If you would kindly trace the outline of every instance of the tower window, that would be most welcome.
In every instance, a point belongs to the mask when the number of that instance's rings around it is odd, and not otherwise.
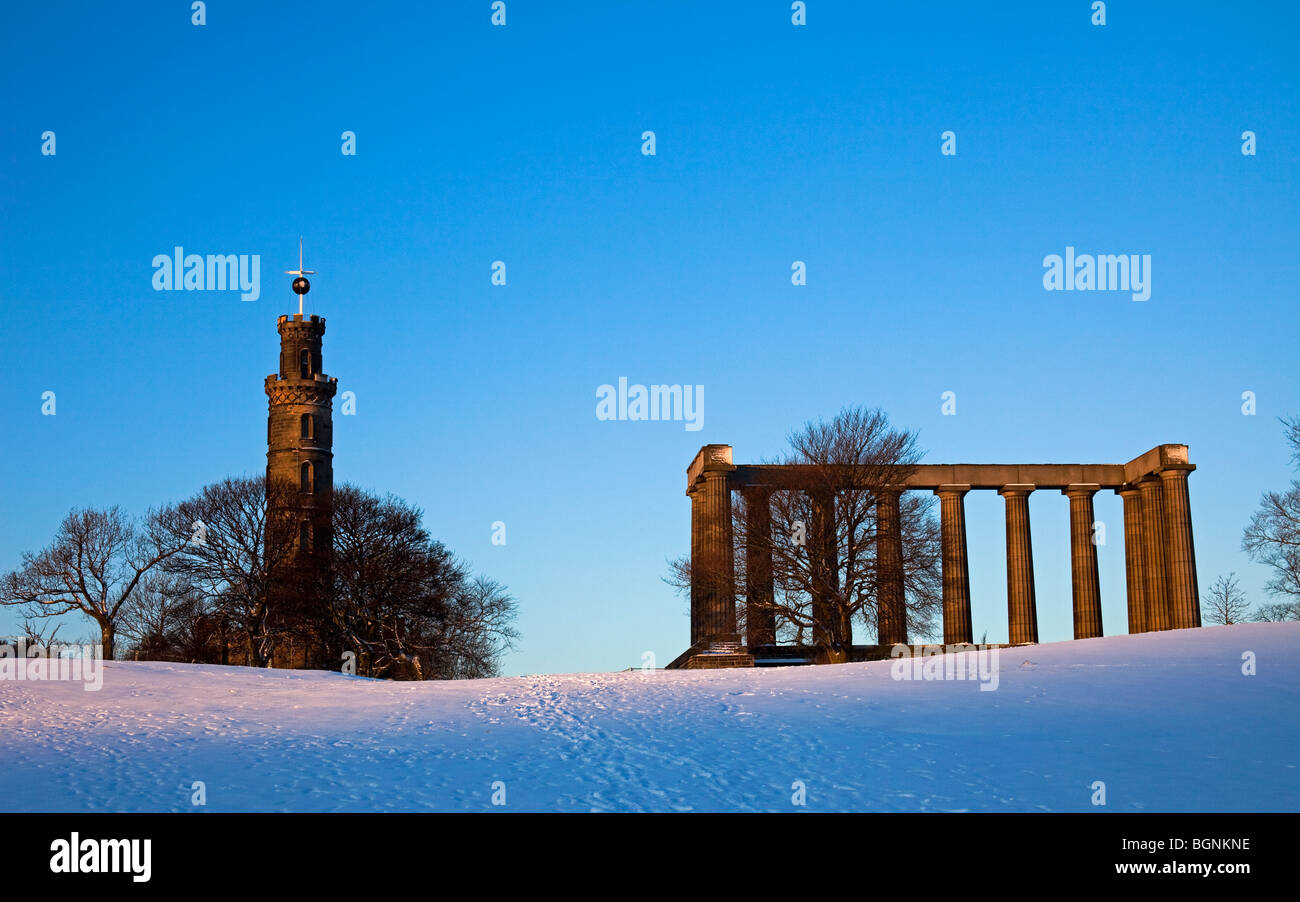
[[[306,494],[310,494],[314,493],[315,487],[314,468],[311,462],[303,462],[300,467],[300,492]]]
[[[302,520],[300,526],[299,547],[301,551],[308,552],[312,551],[312,533],[310,521]]]
[[[302,414],[300,418],[300,426],[301,438],[306,439],[314,439],[314,420],[312,414]]]
[[[303,348],[300,353],[300,373],[302,378],[309,378],[312,376],[311,357],[310,349]]]

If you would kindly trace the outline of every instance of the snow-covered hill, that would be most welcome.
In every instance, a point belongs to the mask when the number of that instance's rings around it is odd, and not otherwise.
[[[1243,625],[1040,645],[1001,652],[997,690],[981,691],[976,681],[901,681],[891,678],[891,662],[780,669],[561,675],[444,683],[396,684],[330,674],[145,663],[108,663],[101,692],[87,692],[77,683],[0,682],[0,810],[191,810],[196,780],[204,784],[207,810],[494,810],[493,795],[508,810],[795,810],[801,793],[808,810],[1094,810],[1095,782],[1105,783],[1106,810],[1300,810],[1300,623]],[[1245,653],[1254,653],[1256,675],[1242,674]]]

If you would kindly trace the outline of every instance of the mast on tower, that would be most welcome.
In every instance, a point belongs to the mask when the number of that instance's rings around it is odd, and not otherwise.
[[[303,268],[303,243],[300,235],[300,252],[299,269],[294,271],[285,271],[285,273],[297,276],[292,283],[292,290],[299,296],[299,316],[303,314],[303,298],[310,290],[310,283],[305,275],[316,274],[315,271],[308,271]]]

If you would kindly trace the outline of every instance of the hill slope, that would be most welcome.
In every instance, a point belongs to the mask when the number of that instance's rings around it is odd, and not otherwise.
[[[782,669],[560,675],[443,683],[388,683],[319,672],[264,671],[206,666],[109,662],[99,693],[71,683],[0,682],[0,810],[191,810],[192,783],[206,785],[207,810],[492,810],[493,782],[504,782],[506,810],[797,810],[791,799],[802,782],[808,810],[1092,810],[1093,781],[1106,783],[1107,810],[1300,810],[1300,623],[1243,625],[1049,644],[1001,652],[997,690],[981,692],[976,681],[895,681],[890,662]],[[1242,654],[1256,655],[1258,675],[1242,675]]]

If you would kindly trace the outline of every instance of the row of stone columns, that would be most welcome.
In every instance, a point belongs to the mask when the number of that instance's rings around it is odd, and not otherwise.
[[[1173,467],[1116,491],[1123,499],[1129,632],[1195,627],[1201,623],[1187,480],[1191,467]],[[1034,485],[1008,485],[999,490],[1006,503],[1006,533],[1009,637],[1012,644],[1038,642],[1038,637],[1028,497]],[[1075,639],[1103,636],[1093,497],[1101,485],[1076,483],[1061,490],[1070,503],[1071,573]],[[946,643],[972,642],[970,590],[965,531],[964,497],[970,485],[943,485],[934,490],[940,499],[943,554],[944,638]]]
[[[1123,498],[1129,633],[1201,625],[1187,480],[1191,466],[1171,467],[1114,491]],[[730,492],[726,470],[705,470],[703,481],[692,489],[692,576],[691,599],[692,645],[739,641],[735,612]],[[970,485],[939,485],[933,492],[940,499],[944,643],[974,642],[964,501]],[[1037,486],[1011,483],[997,490],[1005,500],[1009,638],[1012,644],[1038,642],[1036,598],[1028,498]],[[1069,500],[1074,638],[1093,638],[1103,634],[1093,498],[1100,484],[1073,484],[1061,490]],[[908,643],[899,486],[881,491],[877,506],[878,642],[887,645]],[[747,629],[749,646],[775,643],[774,589],[770,545],[770,486],[748,486],[742,489],[746,502],[747,553],[746,594],[752,601]],[[814,642],[850,641],[850,625],[829,615],[838,592],[834,493],[811,492],[813,515],[808,537],[813,565]]]
[[[692,504],[691,557],[691,646],[740,641],[735,613],[734,558],[730,497],[725,470],[705,470],[703,480],[688,492]],[[839,604],[836,504],[833,491],[810,491],[811,522],[807,533],[812,573],[814,644],[849,644],[852,635],[850,619]],[[771,486],[747,486],[740,489],[746,501],[746,562],[745,589],[748,600],[747,644],[752,647],[776,643],[770,509]],[[907,644],[907,633],[900,503],[902,487],[883,490],[879,504],[877,545],[880,643]]]

